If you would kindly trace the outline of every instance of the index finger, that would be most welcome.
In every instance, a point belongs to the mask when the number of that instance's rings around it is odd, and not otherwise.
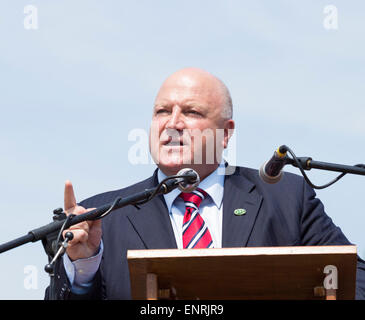
[[[66,211],[73,208],[77,205],[75,196],[73,188],[71,181],[67,180],[65,183],[64,198],[64,210]]]

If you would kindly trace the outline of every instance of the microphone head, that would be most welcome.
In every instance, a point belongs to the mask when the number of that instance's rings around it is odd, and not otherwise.
[[[267,161],[260,167],[259,174],[260,178],[265,182],[270,184],[274,184],[280,181],[283,175],[283,171],[280,171],[278,175],[274,176],[271,176],[267,174],[265,170],[266,168],[266,166],[269,161]]]
[[[200,178],[197,172],[194,170],[190,168],[185,168],[180,170],[177,174],[177,175],[182,176],[189,176],[187,177],[183,177],[184,181],[180,182],[178,187],[180,191],[187,193],[194,191],[198,186],[200,182]]]

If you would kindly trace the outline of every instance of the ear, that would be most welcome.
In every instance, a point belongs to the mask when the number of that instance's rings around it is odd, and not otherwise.
[[[234,121],[231,119],[227,120],[226,119],[224,126],[224,134],[223,147],[226,148],[228,147],[228,144],[229,140],[233,134],[234,133],[235,125]]]

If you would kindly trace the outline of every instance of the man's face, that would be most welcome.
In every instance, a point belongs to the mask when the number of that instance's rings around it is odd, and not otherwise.
[[[222,119],[222,109],[223,101],[222,90],[218,86],[216,79],[212,79],[199,75],[186,75],[182,74],[168,79],[161,88],[156,98],[153,113],[150,134],[150,149],[152,157],[162,171],[167,175],[174,174],[182,168],[188,167],[197,170],[202,179],[215,169],[219,162],[222,151],[228,142],[225,131],[227,121],[232,121]]]

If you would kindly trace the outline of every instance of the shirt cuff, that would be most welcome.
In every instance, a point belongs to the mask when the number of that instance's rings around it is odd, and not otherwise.
[[[99,250],[96,255],[89,258],[76,260],[75,261],[71,261],[67,254],[63,254],[63,261],[66,274],[70,282],[71,286],[71,291],[78,291],[77,288],[78,287],[88,288],[92,283],[92,281],[99,267],[102,258],[103,250],[103,241],[101,241]]]

